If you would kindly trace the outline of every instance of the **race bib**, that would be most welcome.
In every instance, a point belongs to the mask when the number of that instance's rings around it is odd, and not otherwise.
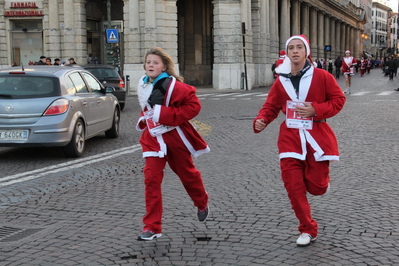
[[[153,121],[154,110],[152,109],[149,110],[145,111],[144,113],[146,121],[147,127],[150,133],[153,137],[161,135],[174,129],[176,128],[173,126],[166,126],[159,123]]]
[[[288,128],[294,128],[311,130],[313,127],[313,117],[309,117],[305,118],[298,116],[295,110],[297,106],[305,106],[304,103],[305,102],[290,101],[291,100],[287,101],[286,114],[286,124]]]

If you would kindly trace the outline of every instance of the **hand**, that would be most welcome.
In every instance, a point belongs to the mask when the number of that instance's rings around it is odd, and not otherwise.
[[[261,131],[266,128],[266,124],[264,120],[265,119],[258,119],[255,121],[255,125],[254,126],[255,130],[260,131]]]
[[[296,112],[298,116],[305,118],[310,117],[316,115],[316,113],[314,107],[309,103],[304,103],[305,106],[296,106],[296,108],[295,112]]]

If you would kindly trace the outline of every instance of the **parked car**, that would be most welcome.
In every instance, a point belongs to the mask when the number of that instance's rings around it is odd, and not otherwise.
[[[113,67],[109,65],[85,65],[81,66],[90,72],[101,82],[106,86],[113,86],[115,89],[114,95],[116,96],[120,104],[121,110],[123,110],[125,106],[126,100],[127,89],[129,84],[127,79],[120,76],[117,70]]]
[[[114,87],[104,87],[91,73],[80,67],[56,66],[30,66],[25,68],[19,67],[0,69],[0,147],[62,146],[66,157],[78,157],[83,155],[86,140],[104,132],[106,137],[115,138],[119,137],[120,107],[117,98],[113,95]]]

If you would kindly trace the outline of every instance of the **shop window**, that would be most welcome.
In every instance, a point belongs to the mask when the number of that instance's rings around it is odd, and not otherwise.
[[[43,43],[42,24],[42,20],[15,20],[11,22],[11,30],[10,34],[11,42],[11,48],[12,52],[11,59],[14,62],[18,65],[36,64],[39,60],[41,55],[43,55]]]

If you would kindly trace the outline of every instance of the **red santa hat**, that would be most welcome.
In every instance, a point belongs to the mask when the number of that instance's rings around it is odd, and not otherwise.
[[[285,46],[286,52],[289,44],[292,40],[297,39],[301,40],[304,44],[306,49],[306,55],[312,64],[313,66],[313,62],[310,56],[311,52],[310,47],[310,43],[308,39],[303,35],[296,35],[292,36],[286,41]],[[287,74],[291,72],[291,62],[288,56],[287,55],[284,59],[283,63],[278,67],[275,70],[276,73],[280,73]]]
[[[346,49],[345,54],[347,53],[351,53],[350,50],[347,50]]]
[[[284,59],[286,56],[286,52],[283,50],[282,49],[279,53],[280,57],[279,55],[279,59]]]

